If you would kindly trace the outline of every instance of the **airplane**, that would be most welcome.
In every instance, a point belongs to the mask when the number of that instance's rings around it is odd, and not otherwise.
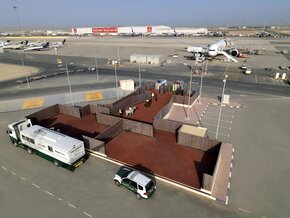
[[[39,40],[36,42],[27,42],[26,46],[29,47],[35,47],[40,46],[46,43],[45,41],[41,42]]]
[[[10,40],[5,40],[7,41],[0,41],[0,47],[6,46],[10,44]]]
[[[27,45],[28,41],[27,40],[25,41],[21,41],[20,43],[10,44],[3,46],[3,49],[21,49],[25,47]]]
[[[272,34],[266,31],[266,24],[264,24],[263,30],[258,33],[257,34],[258,37],[268,37],[272,36]]]
[[[138,32],[134,32],[133,28],[131,28],[132,33],[131,33],[133,37],[143,36],[142,35],[142,33]]]
[[[65,45],[66,39],[65,39],[61,42],[53,42],[51,46],[50,47],[58,48],[63,47],[64,43]]]
[[[47,43],[44,43],[38,46],[32,46],[27,48],[23,50],[24,52],[31,51],[36,51],[45,50],[49,49],[49,42],[45,42]]]
[[[173,32],[169,32],[163,35],[168,36],[180,37],[185,36],[185,34],[181,32],[176,32],[176,30],[177,29],[173,28]]]
[[[209,45],[206,47],[199,47],[191,46],[186,48],[188,53],[189,52],[194,54],[198,54],[201,56],[206,56],[210,57],[215,58],[216,56],[223,55],[236,63],[239,62],[233,57],[235,57],[239,56],[240,52],[237,48],[234,47],[234,43],[229,41],[225,39],[219,41]]]

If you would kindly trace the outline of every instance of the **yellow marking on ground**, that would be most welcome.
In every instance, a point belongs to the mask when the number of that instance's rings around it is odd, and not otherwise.
[[[99,91],[95,91],[97,92],[89,92],[85,93],[86,102],[87,101],[102,100],[103,98],[103,96],[101,92]]]
[[[43,106],[44,99],[42,98],[35,98],[33,99],[25,100],[23,104],[22,109],[27,109],[41,107]]]

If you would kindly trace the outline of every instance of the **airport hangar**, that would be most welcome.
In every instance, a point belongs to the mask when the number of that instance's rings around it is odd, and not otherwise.
[[[158,26],[130,26],[118,27],[114,26],[108,27],[73,27],[72,30],[72,34],[75,35],[113,35],[132,34],[132,31],[133,32],[144,35],[167,35],[174,34],[176,31],[178,34],[191,35],[197,35],[195,36],[203,35],[207,35],[209,31],[205,28],[195,28],[183,27],[173,28],[168,26],[160,25]]]

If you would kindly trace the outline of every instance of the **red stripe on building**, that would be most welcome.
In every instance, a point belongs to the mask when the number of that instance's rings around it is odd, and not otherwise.
[[[92,30],[93,33],[116,33],[118,32],[118,28],[116,27],[93,27]]]

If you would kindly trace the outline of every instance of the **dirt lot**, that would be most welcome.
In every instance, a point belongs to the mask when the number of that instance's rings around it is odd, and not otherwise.
[[[34,67],[26,66],[22,66],[10,64],[6,64],[0,63],[0,81],[10,80],[13,79],[22,78],[26,76],[26,75],[29,76],[33,75],[39,72],[39,69],[38,69]]]

